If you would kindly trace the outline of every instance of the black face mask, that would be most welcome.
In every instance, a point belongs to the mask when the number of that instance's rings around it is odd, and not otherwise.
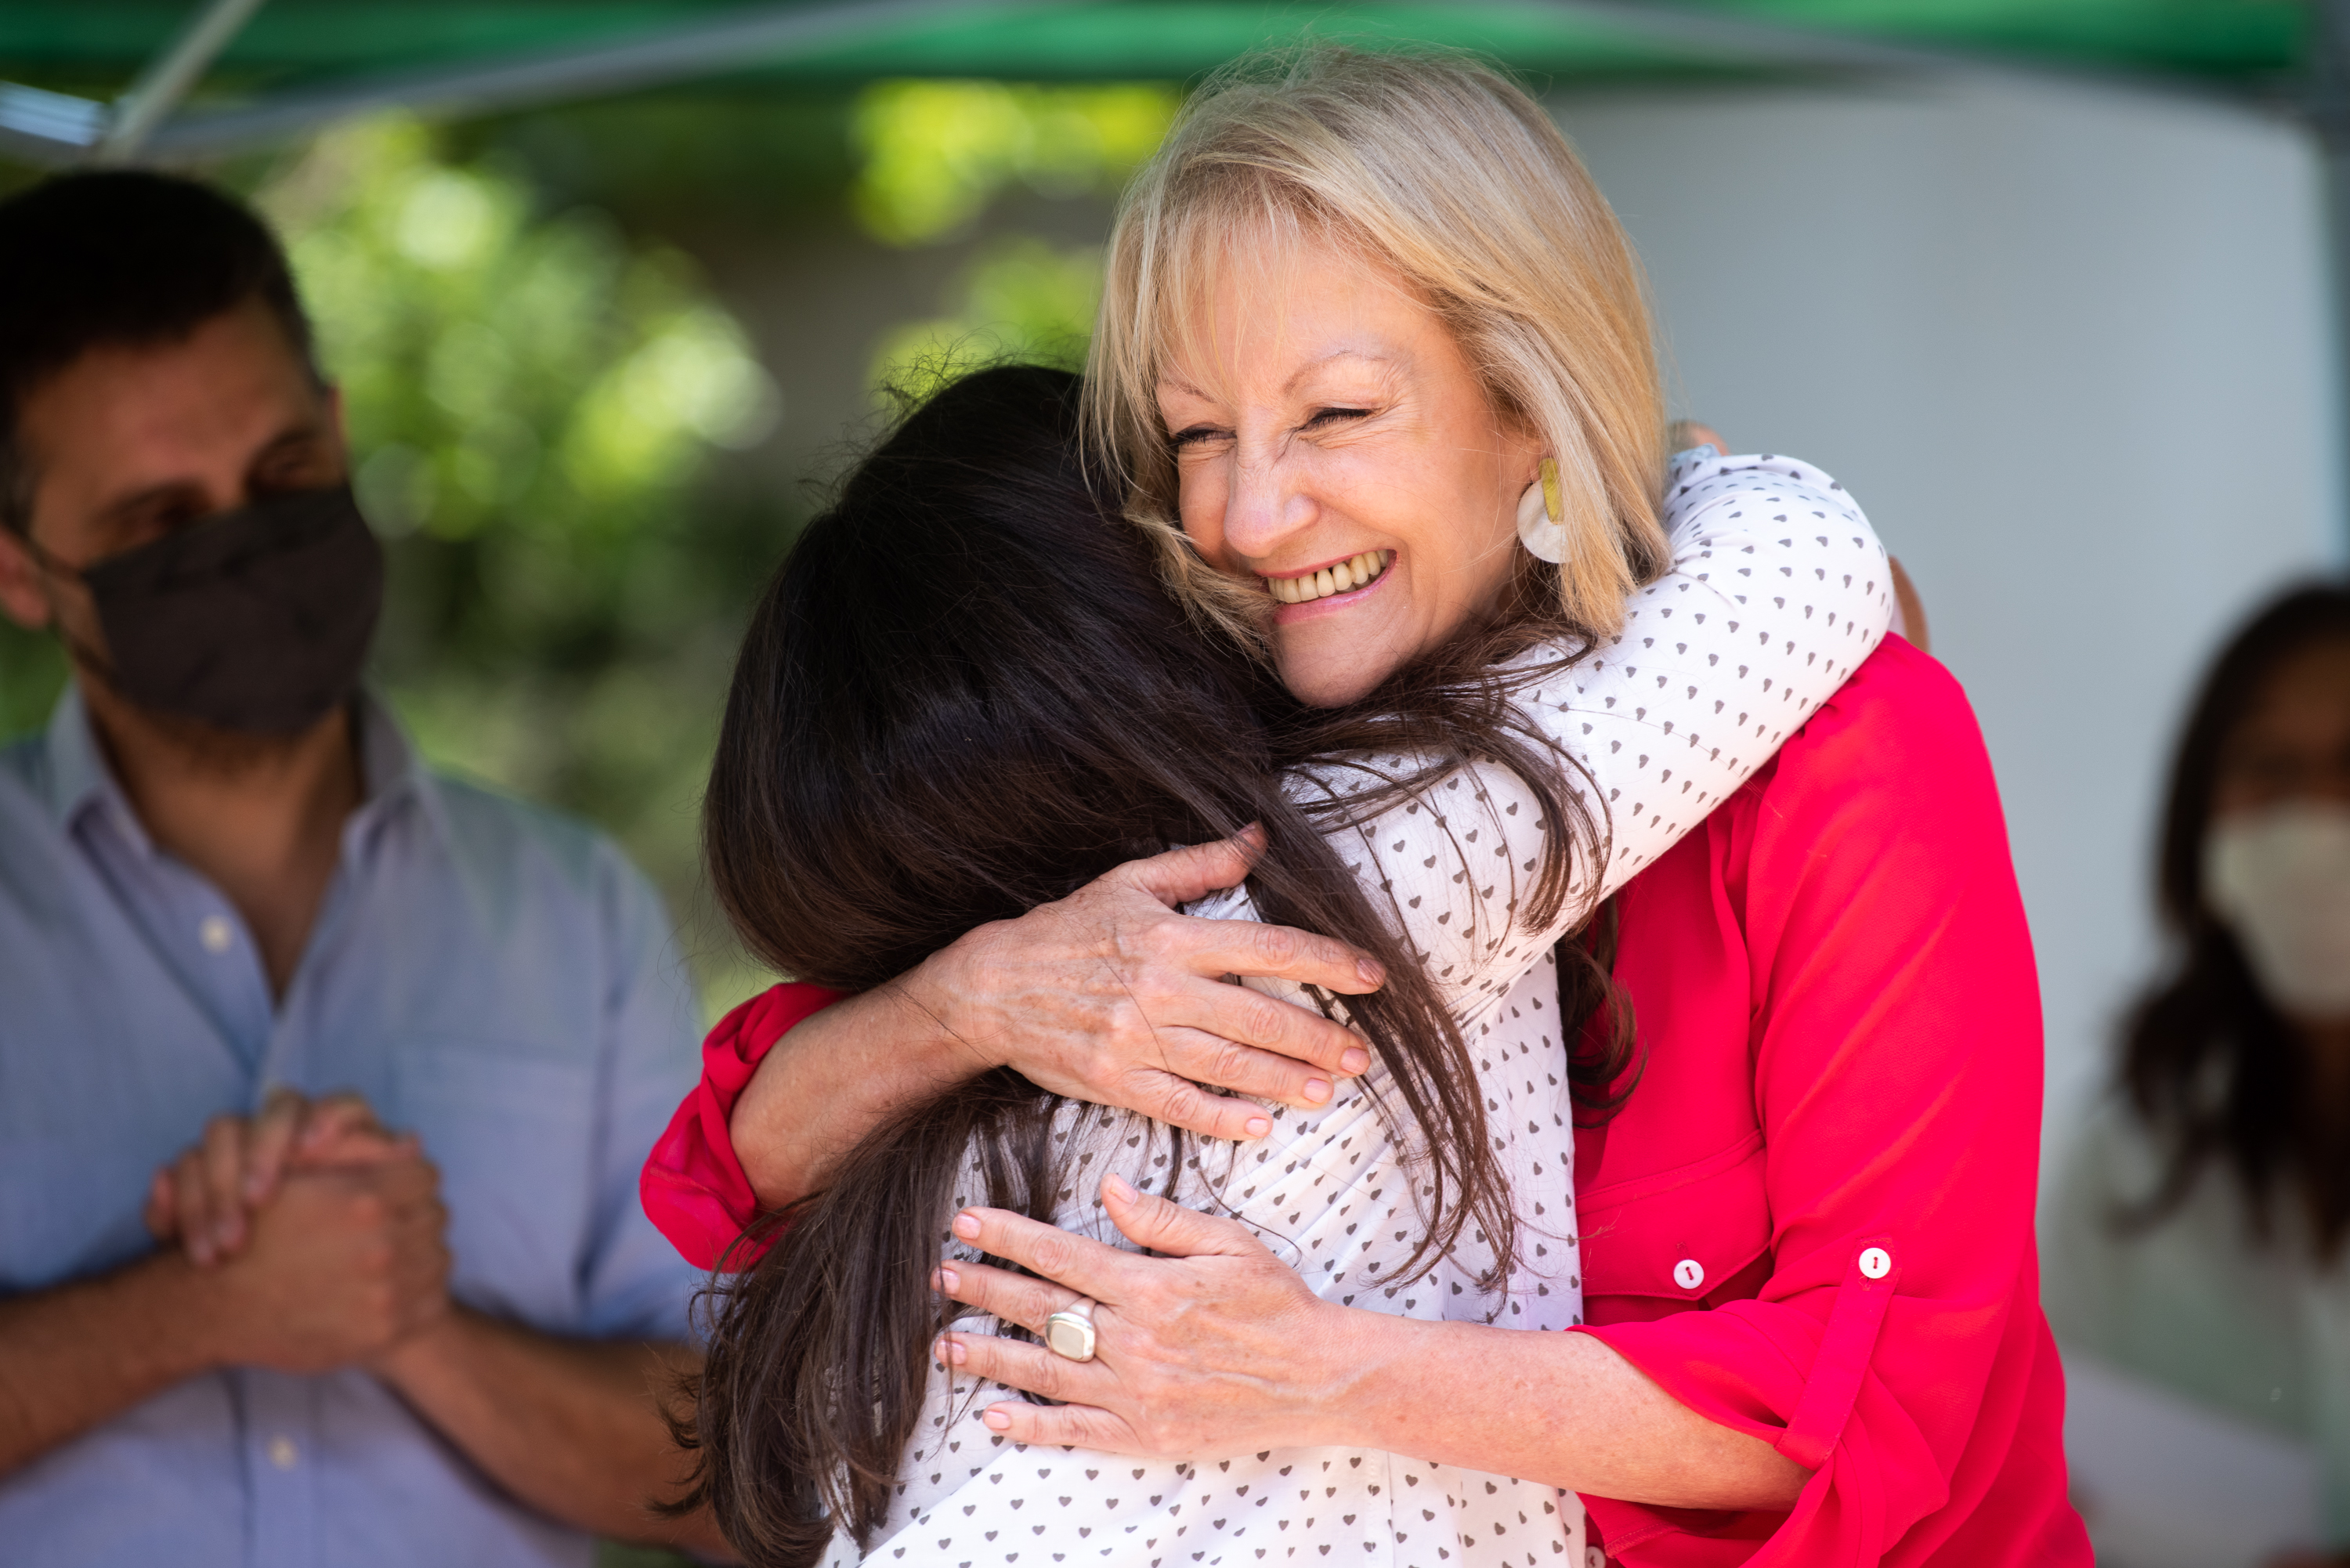
[[[306,731],[348,698],[354,688],[380,615],[385,577],[382,550],[347,486],[268,497],[93,564],[79,573],[93,600],[111,659],[101,669],[121,695],[142,707],[238,732],[287,735]]]

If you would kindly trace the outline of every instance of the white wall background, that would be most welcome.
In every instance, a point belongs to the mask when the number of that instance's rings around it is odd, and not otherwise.
[[[2173,724],[2214,642],[2272,587],[2344,559],[2339,416],[2320,169],[2312,143],[2296,129],[2231,108],[2039,82],[1958,77],[1865,89],[1612,91],[1560,98],[1554,105],[1638,244],[1655,287],[1679,410],[1717,425],[1738,449],[1790,452],[1828,467],[1856,493],[1926,597],[1935,649],[1971,693],[1997,769],[2039,958],[2048,1030],[2050,1158],[2102,1076],[2112,1019],[2157,952],[2147,905],[2153,826]]]

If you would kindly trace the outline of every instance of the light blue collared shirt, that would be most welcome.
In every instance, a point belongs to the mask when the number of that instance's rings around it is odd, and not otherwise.
[[[140,1215],[151,1176],[219,1112],[251,1113],[272,1085],[361,1092],[390,1126],[416,1131],[442,1174],[458,1300],[557,1335],[682,1339],[695,1274],[646,1221],[636,1198],[638,1168],[696,1073],[695,1008],[660,898],[610,842],[577,823],[428,773],[375,701],[357,703],[368,798],[345,826],[338,871],[293,981],[275,1004],[251,933],[218,889],[151,843],[108,769],[80,702],[69,692],[44,733],[0,750],[0,1296],[37,1291],[124,1264],[151,1249]],[[179,1385],[0,1480],[0,1555],[57,1568],[315,1568],[586,1563],[591,1541],[515,1504],[373,1378],[356,1370],[309,1377],[238,1367]]]

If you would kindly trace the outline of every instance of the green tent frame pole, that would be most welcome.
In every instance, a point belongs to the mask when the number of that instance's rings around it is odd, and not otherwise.
[[[2326,188],[2334,378],[2337,487],[2342,515],[2336,518],[2337,542],[2350,549],[2350,0],[2314,0],[2311,40],[2311,94],[2306,116],[2319,140]]]
[[[213,0],[192,17],[187,26],[117,100],[107,127],[91,153],[94,161],[114,165],[136,161],[151,137],[187,98],[211,63],[244,26],[265,0]]]

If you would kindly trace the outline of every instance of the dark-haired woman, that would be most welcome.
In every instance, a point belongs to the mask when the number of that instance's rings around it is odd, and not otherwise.
[[[2314,1447],[2320,1456],[2325,1544],[2350,1552],[2350,1305],[2341,1262],[2350,1237],[2350,589],[2328,584],[2291,592],[2253,617],[2219,656],[2190,711],[2174,763],[2162,826],[2158,875],[2159,914],[2175,947],[2174,965],[2135,1008],[2124,1030],[2117,1096],[2095,1115],[2069,1162],[2053,1223],[2049,1315],[2069,1350],[2082,1351],[2210,1408]]]
[[[844,1523],[842,1552],[976,1553],[1010,1531],[1025,1550],[1145,1563],[1170,1550],[1346,1549],[1350,1562],[1440,1563],[1467,1537],[1513,1560],[1580,1552],[1581,1510],[1552,1488],[1344,1444],[1210,1450],[1105,1467],[1102,1455],[1024,1456],[990,1428],[972,1381],[931,1365],[938,1235],[958,1208],[985,1202],[1118,1245],[1100,1185],[1224,1214],[1273,1251],[1315,1297],[1402,1317],[1563,1331],[1580,1321],[1571,1091],[1553,943],[1683,826],[1684,808],[1620,794],[1645,774],[1690,771],[1692,809],[1752,772],[1769,739],[1662,768],[1646,753],[1744,685],[1798,722],[1836,684],[1855,615],[1882,616],[1885,578],[1865,523],[1796,465],[1691,459],[1679,465],[1677,547],[1687,564],[1718,554],[1807,570],[1812,585],[1756,614],[1690,572],[1667,574],[1631,621],[1679,642],[1674,690],[1610,652],[1575,662],[1525,649],[1518,703],[1481,708],[1438,678],[1361,709],[1302,710],[1236,647],[1202,643],[1155,576],[1145,541],[1102,514],[1076,465],[1076,382],[1041,370],[976,375],[922,407],[861,466],[785,565],[745,638],[705,818],[714,882],[737,929],[775,966],[843,992],[876,988],[976,926],[1024,915],[1170,841],[1230,838],[1254,821],[1264,844],[1247,887],[1211,902],[1222,919],[1274,918],[1341,939],[1381,963],[1388,983],[1326,1007],[1362,1031],[1374,1060],[1309,1114],[1253,1104],[1267,1127],[1249,1143],[1199,1142],[1134,1115],[1060,1100],[1003,1070],[941,1091],[864,1139],[726,1298],[695,1422],[711,1499],[733,1541],[759,1562],[808,1562]],[[1603,870],[1577,792],[1597,790],[1627,818]],[[1764,538],[1797,498],[1835,510],[1804,547]],[[1847,555],[1868,571],[1824,589],[1821,562]],[[951,1241],[947,1272],[977,1263],[978,1250]]]

